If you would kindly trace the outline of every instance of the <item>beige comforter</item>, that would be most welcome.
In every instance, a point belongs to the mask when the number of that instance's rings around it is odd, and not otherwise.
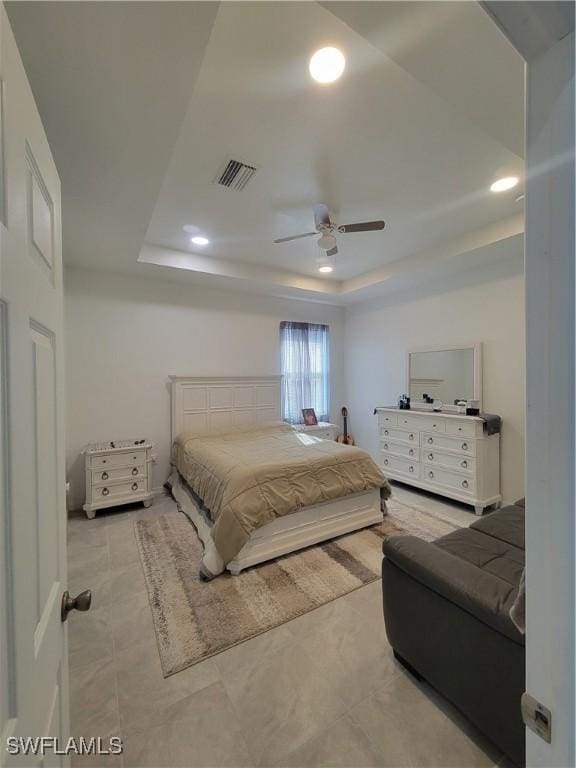
[[[305,507],[354,493],[380,488],[383,500],[390,496],[390,486],[368,453],[358,448],[320,439],[298,432],[284,424],[275,424],[218,433],[203,434],[183,433],[174,442],[173,460],[179,472],[191,488],[203,501],[213,519],[212,537],[217,550],[226,564],[239,552],[253,531],[279,517]]]

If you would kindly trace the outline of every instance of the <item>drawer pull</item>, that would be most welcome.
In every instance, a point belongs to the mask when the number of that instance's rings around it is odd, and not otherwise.
[[[433,453],[429,453],[428,455],[428,459],[431,460],[435,459],[434,458],[434,454]]]
[[[462,427],[458,427],[458,431],[461,432],[462,432]]]
[[[135,466],[132,470],[131,474],[134,476],[138,474],[138,468],[136,467]]]
[[[428,477],[432,479],[434,477],[434,473],[433,471],[429,471],[428,473]]]
[[[415,434],[411,433],[409,435],[409,440],[414,440],[414,435]]]
[[[409,470],[412,474],[414,471],[414,466],[412,465],[409,466]]]
[[[464,459],[461,463],[461,467],[466,469],[467,467],[468,469],[468,462],[465,460]]]
[[[434,442],[433,438],[431,437],[430,436],[427,440],[428,444],[433,444]]]
[[[107,461],[106,459],[102,459],[102,463],[104,464],[108,462]]]
[[[386,428],[384,431],[385,436],[386,435],[390,434],[389,433],[389,432]]]
[[[107,480],[109,476],[107,472],[103,472],[101,476],[102,481],[103,480]]]
[[[462,450],[468,450],[468,445],[465,441],[461,446]]]
[[[438,425],[434,423],[433,426],[433,428],[436,428],[437,426]]]
[[[465,481],[462,481],[462,485],[464,488],[468,488],[468,484],[469,485],[467,480],[463,480]]]
[[[384,449],[388,450],[387,449],[389,448],[388,443],[384,443],[384,447],[383,445]]]
[[[131,485],[133,491],[139,490],[138,489],[138,482],[137,484],[136,482]]]
[[[102,495],[105,496],[109,495],[109,489],[105,487],[102,490]]]
[[[412,449],[409,449],[409,454],[410,456],[414,456],[415,452],[414,453],[414,449],[410,448]]]
[[[385,464],[383,465],[388,465],[389,462],[388,459],[384,459],[383,463]]]

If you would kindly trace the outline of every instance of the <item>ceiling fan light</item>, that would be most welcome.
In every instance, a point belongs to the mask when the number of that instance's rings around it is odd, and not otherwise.
[[[504,177],[497,180],[490,186],[490,191],[498,193],[511,189],[517,185],[519,181],[518,177],[514,176],[507,176],[509,177]]]
[[[311,58],[309,64],[309,71],[312,78],[318,82],[324,84],[333,82],[340,78],[345,68],[346,61],[344,55],[338,48],[332,47],[325,47],[315,52]]]
[[[319,239],[317,245],[322,249],[328,251],[336,245],[336,238],[331,234],[323,234]]]

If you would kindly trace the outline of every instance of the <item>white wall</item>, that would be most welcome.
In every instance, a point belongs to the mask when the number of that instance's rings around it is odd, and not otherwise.
[[[396,404],[399,394],[407,391],[407,350],[413,347],[483,342],[483,403],[485,411],[500,414],[503,419],[502,444],[502,488],[505,503],[524,496],[524,280],[521,271],[523,246],[520,240],[514,258],[465,274],[436,286],[430,285],[411,295],[398,296],[385,302],[349,307],[346,316],[345,350],[346,389],[352,430],[357,442],[377,458],[378,439],[373,407]]]
[[[331,328],[332,418],[338,420],[343,397],[343,309],[331,306],[212,290],[192,285],[78,269],[68,269],[65,274],[67,385],[67,469],[73,507],[83,504],[84,485],[82,448],[88,442],[144,435],[154,441],[158,458],[153,475],[153,486],[160,487],[168,476],[170,445],[170,402],[168,375],[267,375],[279,373],[279,324],[282,319],[329,323]]]

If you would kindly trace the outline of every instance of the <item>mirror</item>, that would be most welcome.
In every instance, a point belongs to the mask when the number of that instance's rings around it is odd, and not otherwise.
[[[475,399],[481,401],[481,344],[471,346],[437,349],[423,349],[408,352],[408,393],[412,402],[422,401],[425,394],[447,405],[453,405],[456,400],[468,400]]]

